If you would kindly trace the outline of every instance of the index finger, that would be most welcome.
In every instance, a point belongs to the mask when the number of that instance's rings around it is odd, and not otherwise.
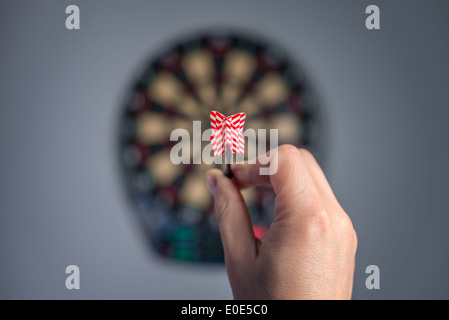
[[[302,209],[306,210],[315,205],[319,195],[310,172],[306,163],[299,150],[295,146],[289,145],[283,145],[270,152],[270,163],[265,165],[258,161],[254,164],[237,164],[232,166],[235,183],[240,187],[244,188],[258,185],[271,184],[276,195],[276,203],[277,211],[289,212],[298,211],[298,209]],[[273,165],[278,169],[273,171],[274,173],[270,175],[261,175],[259,169]]]

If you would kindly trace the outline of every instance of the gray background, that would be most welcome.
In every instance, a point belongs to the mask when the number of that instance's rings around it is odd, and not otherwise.
[[[318,91],[326,124],[327,145],[325,171],[341,203],[353,220],[359,239],[353,297],[357,299],[398,298],[449,298],[449,242],[448,151],[449,49],[447,39],[449,28],[449,3],[444,1],[118,1],[0,1],[0,298],[217,298],[232,298],[224,268],[165,263],[148,251],[129,205],[125,202],[118,174],[115,147],[118,114],[126,89],[144,61],[171,40],[212,27],[230,27],[259,34],[279,44],[303,67]],[[81,9],[81,31],[68,31],[65,27],[65,6],[76,3]],[[365,30],[365,7],[377,3],[381,10],[381,31]],[[69,291],[65,288],[65,266],[75,264],[81,268],[81,289]],[[370,291],[365,288],[365,267],[371,264],[379,265],[381,272],[381,289]]]

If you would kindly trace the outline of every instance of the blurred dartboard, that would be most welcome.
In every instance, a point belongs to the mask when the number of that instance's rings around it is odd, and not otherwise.
[[[127,191],[149,242],[159,254],[177,260],[200,262],[223,262],[223,252],[217,223],[214,216],[212,199],[205,181],[205,173],[212,165],[190,163],[175,165],[170,161],[170,151],[179,141],[169,141],[172,130],[182,128],[187,130],[193,140],[193,121],[201,121],[201,133],[210,127],[209,112],[214,109],[228,116],[238,112],[246,112],[245,129],[278,129],[279,144],[289,143],[299,146],[314,147],[313,131],[316,124],[316,114],[307,97],[311,95],[302,73],[287,60],[284,54],[260,41],[235,35],[206,35],[184,41],[174,46],[144,67],[143,72],[129,93],[121,118],[120,155]],[[274,201],[273,191],[266,186],[242,191],[252,219],[256,237],[262,237],[273,219]],[[190,158],[199,152],[191,144]],[[200,152],[210,142],[206,141],[201,144]]]

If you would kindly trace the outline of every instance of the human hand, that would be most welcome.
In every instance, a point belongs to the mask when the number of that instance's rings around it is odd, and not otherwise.
[[[351,299],[357,241],[357,237],[351,221],[336,199],[321,169],[310,152],[290,145],[284,145],[270,152],[277,152],[278,170],[274,175],[259,175],[260,164],[237,164],[232,166],[233,180],[228,179],[221,170],[213,169],[207,173],[207,181],[214,197],[215,211],[219,226],[224,249],[227,272],[235,299]],[[254,235],[249,214],[239,189],[271,183],[276,195],[274,220],[264,237],[259,240]]]

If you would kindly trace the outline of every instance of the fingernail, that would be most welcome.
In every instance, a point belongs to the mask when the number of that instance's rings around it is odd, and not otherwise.
[[[214,193],[216,188],[217,182],[217,181],[216,177],[212,174],[207,174],[207,176],[206,176],[209,187],[209,188],[213,194]]]

